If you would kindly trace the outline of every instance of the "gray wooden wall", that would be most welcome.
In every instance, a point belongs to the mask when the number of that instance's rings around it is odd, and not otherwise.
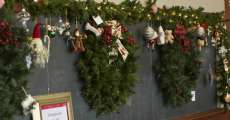
[[[79,56],[75,53],[69,53],[63,40],[60,36],[58,36],[52,40],[51,44],[50,59],[49,63],[46,69],[38,69],[40,68],[33,69],[31,73],[28,77],[29,85],[28,83],[29,92],[33,95],[40,95],[47,94],[48,85],[50,87],[50,93],[54,93],[70,91],[72,94],[75,120],[170,120],[176,117],[187,114],[197,112],[205,111],[216,107],[215,93],[215,83],[212,87],[204,78],[208,70],[208,65],[209,63],[213,64],[214,60],[214,49],[210,46],[206,47],[203,51],[203,58],[205,61],[200,70],[200,76],[197,81],[196,94],[196,101],[187,104],[180,107],[174,108],[168,107],[163,105],[161,93],[158,88],[156,84],[156,80],[154,78],[154,73],[152,73],[152,66],[157,59],[155,51],[151,51],[144,47],[143,39],[142,34],[145,24],[141,23],[136,25],[128,27],[138,40],[141,47],[139,52],[141,53],[137,64],[139,65],[138,76],[138,82],[135,88],[136,94],[133,95],[128,102],[127,105],[122,106],[119,112],[97,117],[94,111],[90,110],[88,106],[85,102],[81,95],[80,89],[82,85],[78,77],[79,75],[75,72],[74,63]],[[14,120],[29,120],[29,117],[17,116]],[[33,24],[29,27],[32,28]]]

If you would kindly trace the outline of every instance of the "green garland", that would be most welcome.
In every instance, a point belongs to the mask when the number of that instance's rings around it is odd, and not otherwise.
[[[25,94],[22,89],[22,87],[26,87],[27,82],[25,78],[27,74],[28,75],[29,71],[27,68],[25,58],[28,54],[30,51],[29,46],[28,48],[28,43],[25,32],[23,29],[15,27],[11,27],[10,30],[11,30],[13,35],[12,39],[17,41],[18,42],[20,46],[18,48],[14,45],[9,44],[3,45],[0,46],[0,98],[1,102],[0,107],[0,116],[1,120],[8,120],[13,119],[12,117],[16,114],[21,113],[21,103],[24,98],[25,98]],[[0,33],[0,40],[3,40],[2,35],[3,37],[3,33]]]
[[[77,65],[79,72],[80,77],[83,82],[82,94],[85,100],[89,105],[93,109],[97,112],[98,115],[112,112],[118,110],[119,106],[121,106],[126,103],[128,97],[134,93],[133,89],[137,80],[136,73],[137,67],[136,62],[137,58],[135,54],[137,49],[136,44],[130,44],[128,41],[130,34],[131,33],[125,32],[121,41],[124,46],[128,50],[129,54],[125,63],[120,55],[115,58],[115,62],[110,64],[109,63],[110,58],[108,53],[113,47],[117,50],[115,41],[117,40],[114,36],[112,46],[110,48],[101,37],[97,37],[93,34],[89,34],[85,43],[86,52],[82,53],[79,61]]]

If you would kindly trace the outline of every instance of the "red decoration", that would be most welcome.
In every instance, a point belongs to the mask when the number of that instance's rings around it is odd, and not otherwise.
[[[10,26],[7,22],[3,21],[0,21],[0,46],[3,45],[15,45],[17,47],[21,46],[20,45],[17,41],[13,40],[13,34],[10,30]]]
[[[175,35],[180,38],[186,35],[187,32],[184,26],[179,24],[177,24],[176,27],[175,31]]]
[[[201,23],[200,26],[207,30],[208,28],[208,23]]]
[[[180,44],[182,48],[182,52],[186,54],[187,53],[188,53],[191,47],[191,41],[185,37],[184,37],[180,40]]]
[[[33,34],[33,38],[41,38],[41,24],[39,23],[37,23],[34,28]]]
[[[121,32],[123,33],[128,31],[127,27],[126,27],[122,25],[121,26]]]
[[[128,36],[128,43],[132,45],[137,43],[136,42],[136,41],[134,37],[132,36]]]
[[[112,26],[105,26],[104,29],[104,31],[102,35],[103,40],[107,43],[106,44],[110,45],[111,43],[112,45]]]

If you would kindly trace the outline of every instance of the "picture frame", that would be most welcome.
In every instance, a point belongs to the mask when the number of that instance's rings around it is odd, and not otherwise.
[[[34,108],[32,111],[32,116],[33,120],[74,120],[73,110],[71,93],[69,92],[65,92],[61,93],[58,93],[45,95],[35,96],[34,97],[36,101],[36,105],[35,103]]]

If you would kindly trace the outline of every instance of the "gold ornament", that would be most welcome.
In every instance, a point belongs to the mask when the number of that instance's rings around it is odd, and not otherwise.
[[[184,14],[184,18],[187,18],[189,16],[185,15]]]
[[[183,15],[180,13],[177,15],[180,17]]]
[[[174,10],[172,13],[172,16],[175,16],[176,14],[176,12]]]

